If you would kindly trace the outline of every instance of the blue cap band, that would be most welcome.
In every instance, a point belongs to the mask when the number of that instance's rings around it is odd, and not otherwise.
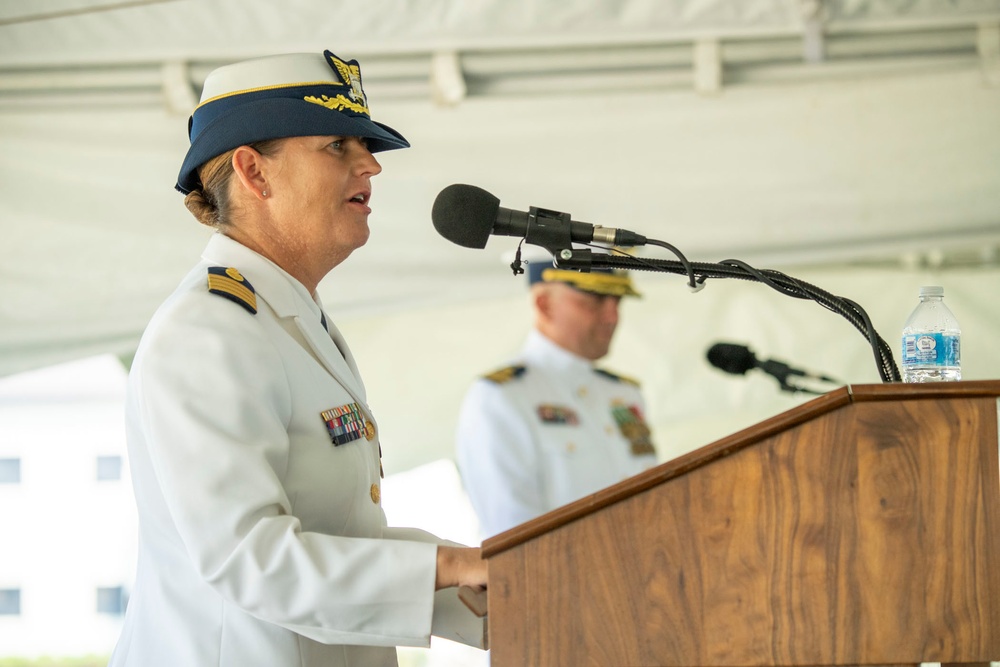
[[[240,146],[266,140],[298,136],[356,136],[366,138],[370,152],[409,147],[408,143],[402,135],[386,125],[372,121],[361,82],[360,67],[356,61],[343,61],[327,50],[322,54],[293,54],[249,60],[220,68],[212,72],[206,80],[201,102],[189,120],[190,147],[179,173],[176,189],[185,194],[201,186],[196,170],[208,160]]]

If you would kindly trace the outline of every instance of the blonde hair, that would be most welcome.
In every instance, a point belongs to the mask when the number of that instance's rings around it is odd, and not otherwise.
[[[207,161],[198,168],[200,186],[185,196],[184,205],[200,223],[218,229],[222,229],[232,224],[231,214],[233,203],[230,197],[230,186],[235,172],[232,165],[232,159],[236,149],[232,149]],[[277,152],[281,138],[252,143],[247,145],[262,155],[268,156]]]

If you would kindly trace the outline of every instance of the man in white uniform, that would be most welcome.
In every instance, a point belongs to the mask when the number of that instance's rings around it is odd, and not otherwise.
[[[592,365],[607,354],[618,320],[619,300],[624,296],[639,296],[627,275],[605,271],[581,272],[556,269],[551,262],[530,262],[528,274],[535,321],[519,359],[511,365],[478,379],[468,391],[460,412],[457,437],[457,461],[463,482],[479,520],[484,539],[654,466],[657,460],[638,383]]]

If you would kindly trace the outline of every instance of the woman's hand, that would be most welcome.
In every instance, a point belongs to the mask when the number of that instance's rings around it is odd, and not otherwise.
[[[479,591],[485,590],[487,586],[488,568],[487,561],[483,560],[480,548],[473,548],[438,546],[435,589],[439,590],[444,588],[464,585]]]

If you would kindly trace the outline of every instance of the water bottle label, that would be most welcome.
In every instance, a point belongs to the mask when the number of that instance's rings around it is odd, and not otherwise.
[[[960,337],[955,335],[937,332],[933,333],[909,334],[903,336],[903,366],[930,366],[947,367],[960,365]]]

